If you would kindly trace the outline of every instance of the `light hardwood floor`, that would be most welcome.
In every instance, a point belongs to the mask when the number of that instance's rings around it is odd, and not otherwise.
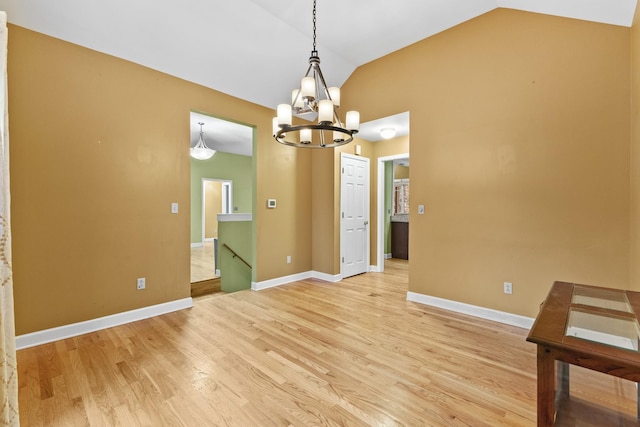
[[[525,342],[527,330],[460,315],[407,301],[406,262],[391,261],[385,273],[369,273],[334,283],[308,280],[257,292],[249,291],[197,298],[193,308],[24,350],[18,352],[20,414],[22,426],[212,426],[216,425],[247,426],[534,426],[536,417],[535,345]],[[633,413],[635,388],[616,382],[614,391],[606,399]],[[592,380],[571,382],[586,397],[603,395],[591,389]]]
[[[214,258],[214,244],[211,240],[203,243],[202,247],[191,248],[191,267],[190,271],[191,277],[191,283],[194,283],[212,279],[216,277],[215,273]]]

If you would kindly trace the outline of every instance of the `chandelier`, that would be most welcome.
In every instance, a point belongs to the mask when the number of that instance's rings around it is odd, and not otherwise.
[[[353,135],[358,132],[360,119],[358,111],[350,111],[346,113],[346,119],[344,125],[337,113],[340,103],[340,88],[327,86],[320,68],[320,61],[316,47],[316,0],[313,0],[313,46],[306,74],[302,79],[300,88],[294,89],[291,96],[291,104],[278,104],[277,109],[277,116],[273,120],[273,135],[276,140],[283,144],[296,147],[319,148],[327,148],[339,146],[349,143],[353,140]],[[313,121],[317,118],[317,123],[297,125],[292,125],[292,115]]]
[[[205,142],[203,137],[203,133],[202,126],[205,124],[202,122],[197,122],[200,126],[199,140],[195,146],[190,149],[190,155],[194,158],[200,160],[206,160],[211,158],[216,152],[216,151],[208,147]]]

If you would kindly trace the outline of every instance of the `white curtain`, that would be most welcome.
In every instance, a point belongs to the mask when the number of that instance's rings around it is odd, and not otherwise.
[[[13,288],[11,261],[10,203],[9,158],[9,144],[7,90],[7,44],[8,40],[7,17],[5,12],[0,12],[0,67],[3,77],[0,83],[0,98],[2,114],[0,121],[0,282],[1,286],[0,295],[0,426],[19,426],[17,372],[14,317]]]

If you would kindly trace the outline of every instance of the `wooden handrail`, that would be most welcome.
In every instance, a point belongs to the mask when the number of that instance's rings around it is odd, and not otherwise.
[[[247,267],[251,269],[252,268],[250,264],[246,261],[236,252],[225,243],[224,242],[222,246],[229,250],[233,255],[233,258],[239,258]]]

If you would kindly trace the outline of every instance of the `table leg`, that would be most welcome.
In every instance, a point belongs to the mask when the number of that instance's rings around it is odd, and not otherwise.
[[[556,407],[559,406],[559,402],[569,396],[570,390],[569,364],[558,360],[556,361],[557,367],[557,375],[555,399],[555,403]]]
[[[538,344],[537,353],[537,423],[538,427],[546,427],[553,426],[555,414],[555,372],[554,359],[550,348]]]

